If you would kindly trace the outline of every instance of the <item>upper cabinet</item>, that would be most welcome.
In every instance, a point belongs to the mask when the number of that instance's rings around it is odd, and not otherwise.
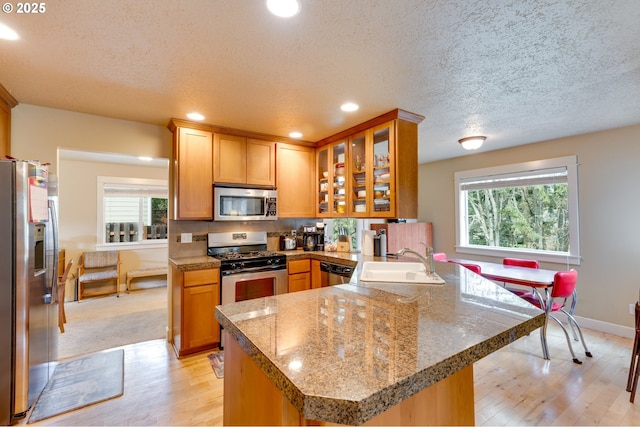
[[[425,117],[397,109],[314,143],[173,119],[168,126],[174,134],[174,156],[171,160],[172,196],[174,219],[213,220],[213,183],[244,186],[274,187],[278,189],[278,215],[282,218],[322,218],[351,217],[374,218],[417,218],[418,162],[418,125]]]
[[[276,174],[278,193],[278,218],[315,218],[315,168],[315,148],[278,142],[276,146]]]
[[[317,164],[318,192],[317,211],[316,213],[318,217],[345,217],[348,213],[348,205],[350,201],[348,190],[347,179],[348,175],[347,170],[348,162],[346,162],[347,146],[347,140],[342,140],[330,144],[321,148],[317,149]]]
[[[417,183],[418,179],[417,148],[417,126],[424,117],[399,110],[395,110],[319,142],[317,150],[317,167],[316,174],[317,188],[316,213],[318,217],[338,217],[342,216],[376,218],[417,218]]]
[[[212,174],[212,132],[183,127],[179,127],[174,130],[173,160],[171,164],[172,171],[174,219],[179,220],[213,220],[213,215],[212,205],[213,201]]]
[[[7,155],[11,155],[11,146],[10,142],[11,128],[11,109],[17,105],[18,103],[14,97],[0,84],[0,157],[3,158]]]
[[[275,142],[248,138],[241,136],[222,134],[216,133],[214,137],[213,158],[213,166],[214,175],[213,182],[219,183],[264,186],[275,187],[276,182],[275,171]]]

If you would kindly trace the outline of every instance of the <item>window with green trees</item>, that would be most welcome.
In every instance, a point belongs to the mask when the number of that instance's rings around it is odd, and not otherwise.
[[[577,171],[576,156],[456,173],[458,224],[458,251],[482,254],[501,251],[505,257],[513,252],[529,253],[541,260],[554,261],[579,258],[577,200]]]

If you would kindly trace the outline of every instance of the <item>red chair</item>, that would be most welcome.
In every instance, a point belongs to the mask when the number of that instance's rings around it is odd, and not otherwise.
[[[503,261],[503,265],[507,265],[518,266],[522,267],[539,269],[539,264],[537,260],[526,259],[514,258],[504,258]]]
[[[550,360],[546,337],[546,331],[548,318],[555,320],[561,327],[565,335],[574,363],[581,364],[582,362],[576,357],[571,344],[571,340],[567,330],[560,320],[552,314],[559,311],[566,314],[569,324],[576,328],[578,332],[587,357],[593,357],[587,347],[580,327],[574,317],[565,308],[568,299],[573,295],[577,281],[577,271],[573,269],[569,271],[561,271],[556,273],[554,277],[554,282],[546,301],[541,297],[537,289],[522,298],[545,311],[546,319],[541,331],[541,341],[544,359]]]
[[[481,275],[481,267],[478,265],[470,263],[461,263],[450,260],[448,262],[457,264],[462,266],[470,270],[479,275]]]
[[[447,261],[447,257],[446,253],[434,253],[433,256],[434,261]]]
[[[503,265],[515,266],[529,268],[539,269],[539,264],[537,260],[526,259],[516,258],[503,258]],[[515,294],[521,297],[523,297],[529,293],[528,291],[521,289],[508,287],[505,282],[503,285],[506,289]]]

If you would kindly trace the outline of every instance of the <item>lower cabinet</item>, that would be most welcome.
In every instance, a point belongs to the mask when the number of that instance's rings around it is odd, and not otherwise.
[[[293,292],[311,289],[311,259],[301,259],[298,260],[287,261],[288,281],[288,293]]]
[[[311,263],[311,288],[313,289],[322,287],[321,278],[320,261],[318,260],[312,260]]]
[[[172,268],[173,301],[172,306],[173,330],[173,344],[178,357],[216,347],[220,341],[220,328],[215,318],[215,306],[220,304],[220,270],[216,268],[181,272]]]

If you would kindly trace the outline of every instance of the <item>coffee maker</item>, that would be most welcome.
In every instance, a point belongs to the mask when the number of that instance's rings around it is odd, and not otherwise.
[[[310,225],[303,226],[303,247],[304,251],[324,251],[324,223],[317,223],[316,226]]]

